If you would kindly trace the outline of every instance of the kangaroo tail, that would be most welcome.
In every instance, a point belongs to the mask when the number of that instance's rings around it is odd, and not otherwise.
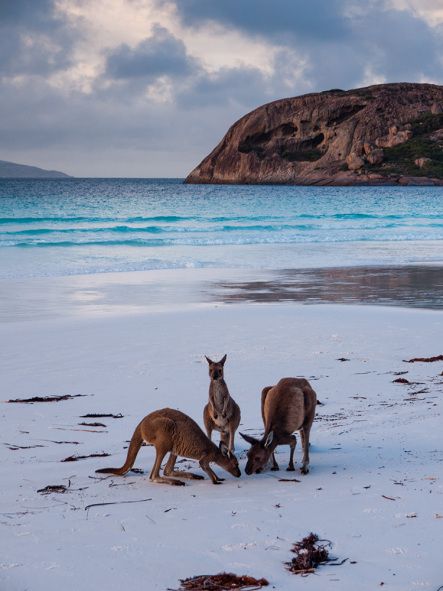
[[[104,468],[96,470],[96,473],[106,473],[118,475],[123,475],[129,471],[134,464],[137,455],[143,442],[140,425],[138,425],[131,439],[128,451],[126,460],[124,464],[121,468]]]

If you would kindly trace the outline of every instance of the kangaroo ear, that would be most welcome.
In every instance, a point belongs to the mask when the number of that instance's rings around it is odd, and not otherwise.
[[[224,456],[229,457],[230,457],[230,453],[227,446],[226,445],[223,441],[220,441],[219,445],[219,449]]]
[[[249,435],[244,434],[240,432],[239,431],[240,436],[247,442],[252,445],[253,445],[259,442],[257,439]]]
[[[225,363],[227,358],[227,354],[225,354],[219,362],[223,367]]]
[[[210,358],[205,355],[205,357],[209,365],[212,365],[214,363]]]
[[[273,431],[271,431],[266,438],[263,443],[263,447],[265,447],[266,448],[270,446],[273,440],[274,436],[274,435]]]

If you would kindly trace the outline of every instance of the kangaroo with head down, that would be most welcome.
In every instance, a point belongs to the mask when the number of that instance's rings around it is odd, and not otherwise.
[[[235,433],[239,425],[241,417],[240,408],[230,395],[227,385],[224,379],[224,366],[227,356],[225,354],[220,361],[216,362],[205,356],[209,366],[210,385],[209,386],[209,400],[203,411],[203,418],[209,440],[212,435],[213,429],[221,433],[220,439],[228,448],[231,453],[234,449],[234,439]]]
[[[278,445],[289,444],[290,452],[288,471],[295,471],[293,459],[296,445],[296,438],[293,431],[299,431],[303,449],[303,457],[301,471],[304,475],[309,472],[309,440],[310,430],[314,419],[317,400],[316,394],[306,379],[300,378],[283,378],[274,386],[270,386],[263,389],[261,397],[261,408],[265,431],[263,436],[260,440],[245,434],[239,433],[251,446],[248,452],[248,460],[245,469],[246,474],[259,473],[263,470],[271,456],[273,461],[272,471],[280,469],[275,458],[275,450]]]
[[[104,468],[96,470],[97,473],[108,473],[118,475],[123,475],[131,469],[143,442],[150,443],[155,447],[156,453],[155,463],[150,474],[150,480],[157,483],[163,483],[173,485],[185,485],[183,481],[172,478],[177,477],[191,479],[203,479],[203,476],[189,472],[174,470],[177,456],[181,456],[199,461],[200,466],[208,475],[214,484],[220,484],[222,480],[214,473],[209,464],[214,462],[235,477],[240,477],[241,474],[236,456],[228,450],[225,444],[221,442],[219,447],[210,441],[195,421],[181,411],[165,408],[148,414],[137,426],[131,439],[125,463],[121,468]],[[164,469],[164,476],[159,475],[161,464],[167,452],[171,453]]]

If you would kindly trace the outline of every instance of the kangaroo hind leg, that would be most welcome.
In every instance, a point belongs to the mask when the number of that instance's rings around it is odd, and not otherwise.
[[[182,478],[189,479],[202,480],[205,478],[201,475],[190,472],[177,470],[174,470],[177,456],[171,453],[168,460],[163,472],[164,476],[169,476]]]
[[[153,482],[173,485],[178,486],[183,486],[186,484],[182,481],[164,476],[160,476],[160,470],[162,462],[166,454],[171,451],[173,439],[175,431],[175,423],[171,419],[164,417],[158,417],[151,426],[150,433],[150,437],[145,438],[155,445],[156,455],[155,462],[150,475],[150,480]],[[175,456],[172,465],[172,469],[175,463]]]
[[[300,431],[301,440],[302,444],[303,452],[302,466],[300,470],[303,475],[309,473],[309,464],[310,460],[309,455],[309,438],[310,434],[311,424],[305,424]]]

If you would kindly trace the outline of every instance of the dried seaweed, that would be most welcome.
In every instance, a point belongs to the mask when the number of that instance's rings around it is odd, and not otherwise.
[[[398,378],[393,380],[393,383],[406,384],[411,384],[411,383],[408,379],[404,378]]]
[[[80,456],[82,455],[72,455],[60,461],[63,462],[71,462],[89,458],[104,457],[110,456],[110,454],[108,453],[103,452],[101,453],[96,453]]]
[[[85,510],[87,510],[93,507],[102,506],[114,505],[119,504],[123,504],[138,503],[142,502],[151,501],[152,499],[153,498],[149,498],[145,499],[136,500],[120,501],[112,502],[96,503],[85,506]]]
[[[293,482],[300,483],[301,481],[295,478],[281,478],[277,480],[280,482]]]
[[[44,440],[56,444],[64,444],[79,445],[80,443],[81,442],[73,441],[64,441],[48,440]]]
[[[214,575],[202,575],[180,580],[181,586],[177,591],[228,591],[237,589],[245,591],[252,591],[269,585],[269,583],[265,578],[257,579],[247,575],[239,576],[232,573],[221,573]]]
[[[64,493],[68,491],[68,487],[64,485],[49,485],[41,489],[37,490],[37,492],[42,494],[59,493]]]
[[[80,418],[112,418],[116,419],[123,418],[124,415],[120,413],[116,414],[104,413],[87,413],[89,414],[81,415]]]
[[[26,446],[22,446],[14,444],[5,443],[6,447],[7,445],[9,449],[13,451],[16,451],[20,449],[25,449],[42,448],[46,446],[38,444],[34,445]]]
[[[404,361],[408,363],[423,362],[429,363],[439,361],[443,361],[443,355],[436,355],[438,356],[428,357],[429,358],[422,357],[418,357],[407,360]]]
[[[317,534],[311,533],[300,541],[295,543],[291,550],[295,555],[290,562],[286,562],[285,565],[290,572],[304,576],[314,572],[319,565],[328,563],[336,565],[343,564],[347,559],[337,562],[336,559],[330,557],[328,548],[332,544],[327,540],[320,540]],[[327,542],[323,544],[319,542]]]
[[[24,399],[12,399],[5,401],[8,403],[28,403],[33,404],[31,403],[46,402],[55,402],[67,400],[79,397],[87,396],[78,394],[77,395],[43,396],[45,397],[35,396],[30,398]]]
[[[99,422],[92,422],[90,423],[86,422],[82,422],[78,424],[81,426],[98,427],[108,427],[104,424]]]
[[[342,358],[338,358],[337,361],[344,362],[350,361],[350,359],[349,358],[341,357]]]

